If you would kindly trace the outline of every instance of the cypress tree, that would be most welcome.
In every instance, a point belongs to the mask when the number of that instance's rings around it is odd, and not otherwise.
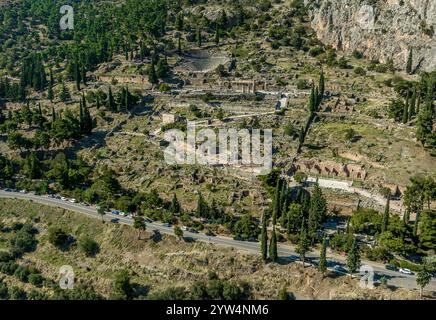
[[[50,78],[48,92],[48,98],[52,103],[54,98],[53,88],[54,82],[53,78],[52,69],[50,69]]]
[[[83,109],[83,105],[82,101],[84,100],[80,100],[79,105],[79,118],[80,128],[80,132],[83,133],[84,131],[84,122]]]
[[[170,208],[170,211],[174,214],[180,214],[181,212],[180,204],[176,196],[176,194],[174,194],[173,197]]]
[[[267,220],[266,215],[264,212],[262,222],[261,241],[261,253],[263,261],[265,261],[266,262],[268,257],[267,256],[268,249],[267,248],[268,235],[267,234]]]
[[[403,113],[402,121],[405,125],[408,121],[408,117],[409,118],[408,114],[409,104],[409,99],[407,95],[406,100],[406,102],[404,106]]]
[[[74,71],[76,86],[76,88],[79,92],[81,88],[80,87],[81,78],[80,71],[79,62],[76,60],[74,67]]]
[[[415,114],[416,97],[417,92],[416,87],[414,87],[410,103],[410,105],[408,117],[409,117],[409,121],[414,117],[416,113]]]
[[[275,226],[273,226],[272,236],[271,237],[269,251],[269,256],[271,260],[271,261],[276,262],[278,258],[277,249],[277,240],[276,235]]]
[[[382,222],[381,231],[383,232],[387,231],[389,222],[390,204],[390,191],[388,195],[387,193],[387,200],[384,213]]]
[[[319,90],[320,100],[322,100],[324,96],[325,90],[325,78],[323,70],[321,72],[319,83]]]
[[[100,97],[97,93],[96,98],[96,107],[98,111],[100,108]]]
[[[316,103],[315,90],[314,86],[312,86],[310,98],[309,105],[309,111],[312,112],[310,113],[315,112],[316,107]]]
[[[275,191],[275,193],[273,205],[273,211],[272,222],[273,226],[275,226],[277,221],[277,218],[279,214],[280,206],[280,184],[281,180],[279,177],[277,180]]]
[[[86,86],[87,84],[87,80],[86,69],[84,65],[82,65],[82,73],[81,71],[82,78],[81,76],[84,85]]]
[[[320,254],[319,266],[318,267],[319,271],[323,274],[323,278],[325,275],[325,273],[327,269],[326,250],[327,252],[327,240],[328,239],[324,238]]]
[[[178,47],[177,51],[179,55],[182,54],[181,38],[181,37],[179,34],[178,41]]]
[[[406,71],[409,75],[410,74],[412,73],[413,61],[413,51],[414,50],[410,49],[408,58],[406,67]]]
[[[111,88],[112,87],[109,87],[108,98],[108,109],[112,112],[116,111],[115,110],[115,103]]]
[[[218,45],[220,40],[220,35],[219,28],[218,24],[216,24],[215,37],[215,41],[216,45]]]
[[[196,36],[197,42],[198,47],[201,47],[202,45],[202,37],[200,27],[198,27],[196,32]]]
[[[52,107],[52,121],[53,123],[56,119],[56,115],[54,107]]]
[[[152,84],[158,84],[159,81],[156,72],[154,63],[153,60],[150,66],[149,75],[149,82]]]
[[[303,219],[300,231],[298,244],[296,252],[300,255],[300,259],[303,263],[303,268],[305,264],[305,257],[306,253],[308,250],[310,245],[307,233],[305,219]]]
[[[361,262],[360,253],[360,249],[357,243],[356,239],[354,239],[353,243],[348,253],[347,258],[347,265],[349,273],[354,273],[360,268]]]
[[[317,183],[314,190],[312,197],[310,199],[309,211],[308,226],[308,231],[311,242],[313,244],[315,240],[318,231],[321,227],[325,216],[327,211],[326,201],[323,196],[321,189]]]
[[[319,91],[318,87],[315,87],[314,96],[315,102],[315,106],[314,111],[318,111],[319,110],[320,102],[320,98]]]

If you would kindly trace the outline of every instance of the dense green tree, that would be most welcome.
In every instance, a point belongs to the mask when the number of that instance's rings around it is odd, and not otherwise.
[[[204,199],[201,193],[199,193],[197,204],[197,212],[196,210],[197,217],[208,217],[209,215],[209,207],[205,200]]]
[[[313,193],[310,199],[309,213],[308,222],[308,230],[309,236],[313,245],[313,243],[316,238],[318,230],[320,229],[327,213],[327,204],[322,192],[321,188],[319,186],[317,182],[316,184]]]
[[[133,293],[134,293],[132,285],[130,282],[131,281],[131,277],[128,271],[127,270],[123,270],[118,273],[115,277],[113,292],[114,296],[115,299],[126,300],[132,299],[133,297]]]
[[[268,243],[267,224],[267,220],[268,220],[265,213],[264,213],[262,218],[262,222],[261,241],[261,252],[262,258],[264,262],[267,261],[268,255],[268,250],[267,245],[268,247],[267,241]]]
[[[428,269],[425,265],[421,267],[421,268],[417,275],[416,282],[417,284],[420,288],[420,296],[422,300],[423,291],[426,286],[430,283],[432,276],[431,272]]]
[[[422,214],[421,222],[419,228],[419,246],[425,250],[436,250],[436,241],[435,243],[436,235],[436,210],[425,210]]]
[[[318,267],[319,271],[323,274],[323,278],[327,269],[327,261],[326,257],[327,249],[327,244],[328,240],[325,238],[324,237],[320,254],[319,264]]]
[[[145,230],[147,227],[145,223],[145,222],[144,218],[140,216],[136,216],[133,221],[133,229],[134,227],[137,231],[138,229],[138,240],[142,239],[141,238],[141,231],[145,231]]]
[[[174,234],[179,240],[183,238],[183,231],[180,227],[176,226],[174,226]]]
[[[356,239],[355,238],[350,249],[347,254],[347,264],[348,270],[350,274],[355,273],[360,267],[361,262],[360,253],[360,249]]]
[[[273,231],[272,231],[270,243],[269,248],[269,257],[271,261],[276,262],[278,258],[277,247],[277,239],[276,235],[275,226],[273,226]]]
[[[387,231],[389,224],[390,206],[390,196],[391,198],[390,191],[385,195],[387,196],[387,200],[385,208],[382,222],[381,231],[383,232]]]

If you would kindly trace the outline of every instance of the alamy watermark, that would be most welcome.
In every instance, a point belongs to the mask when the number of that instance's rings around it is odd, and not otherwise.
[[[66,30],[73,30],[74,28],[74,9],[72,6],[68,5],[62,5],[60,9],[60,13],[64,15],[60,19],[59,25],[61,30],[65,31]]]
[[[60,277],[59,284],[60,288],[64,290],[71,289],[69,290],[74,289],[75,274],[73,268],[69,265],[63,265],[59,270]]]
[[[368,265],[362,265],[359,270],[360,282],[359,284],[362,289],[374,289],[374,275],[375,275],[373,267]]]
[[[357,21],[362,29],[367,30],[371,30],[375,29],[375,24],[376,16],[374,7],[366,4],[361,6],[357,14]]]
[[[247,129],[220,129],[216,131],[209,128],[197,130],[194,122],[188,122],[186,133],[181,130],[173,129],[165,131],[164,138],[169,144],[164,151],[164,156],[166,163],[170,165],[180,164],[221,165],[245,165],[259,168],[262,175],[272,170],[272,129],[252,129],[251,132]],[[261,137],[263,132],[263,144]]]

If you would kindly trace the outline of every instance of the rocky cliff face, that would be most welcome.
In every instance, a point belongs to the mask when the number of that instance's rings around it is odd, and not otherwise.
[[[370,59],[377,59],[384,62],[392,58],[399,68],[404,69],[411,47],[413,51],[413,67],[420,70],[431,71],[436,70],[436,0],[306,0],[311,12],[312,26],[316,32],[319,40],[328,45],[332,45],[336,49],[351,52],[358,50]]]

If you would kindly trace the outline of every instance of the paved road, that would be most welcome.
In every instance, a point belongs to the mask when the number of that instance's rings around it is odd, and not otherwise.
[[[101,219],[101,217],[97,212],[96,208],[92,207],[83,206],[79,204],[48,197],[46,196],[38,196],[31,193],[27,193],[7,192],[0,189],[0,198],[13,198],[33,201],[41,204],[58,207],[80,213],[94,218]],[[260,244],[255,242],[237,241],[231,238],[219,236],[211,237],[201,233],[192,233],[185,230],[184,235],[185,238],[191,238],[195,240],[233,248],[255,254],[259,254],[260,250]],[[376,280],[382,276],[386,277],[389,285],[411,289],[417,289],[416,278],[414,275],[404,275],[394,271],[386,270],[384,265],[363,260],[362,263],[373,268]],[[290,261],[298,261],[299,258],[293,246],[279,244],[278,253],[281,258]],[[345,266],[346,258],[328,251],[327,265],[331,271],[334,265]],[[173,228],[165,226],[159,223],[147,223],[148,230],[157,230],[162,233],[172,235],[174,234]],[[132,225],[133,221],[129,218],[108,214],[103,217],[107,222],[118,218],[117,222],[123,224]],[[307,260],[316,265],[318,261],[319,252],[312,252],[307,254]],[[436,292],[436,279],[433,278],[431,282],[426,288],[426,290]]]

